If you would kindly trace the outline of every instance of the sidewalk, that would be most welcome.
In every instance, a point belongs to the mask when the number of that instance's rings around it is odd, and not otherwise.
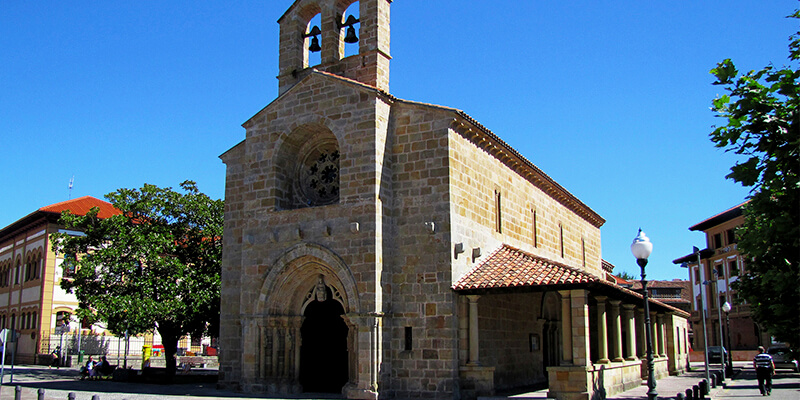
[[[705,379],[705,371],[702,364],[692,364],[692,371],[679,376],[670,376],[658,379],[656,387],[659,399],[674,399],[679,392],[685,394],[685,389],[691,389],[693,385],[698,385],[701,380]],[[516,400],[543,399],[547,399],[547,389],[543,389],[525,393],[503,396],[491,396],[479,397],[479,400],[500,400],[511,399]],[[609,400],[647,399],[647,394],[648,388],[644,380],[642,385],[624,392],[618,393],[610,396],[605,399]],[[722,386],[718,386],[710,389],[710,394],[707,398],[715,399],[722,390]],[[734,370],[740,369],[744,364],[741,366],[734,365]]]
[[[225,390],[218,390],[215,383],[165,384],[118,382],[108,380],[100,381],[78,381],[78,368],[49,369],[41,366],[15,366],[12,384],[9,367],[5,369],[4,384],[0,389],[0,400],[13,400],[16,386],[21,387],[21,400],[36,400],[38,388],[44,390],[45,400],[67,400],[69,393],[75,393],[75,400],[91,400],[95,394],[100,400],[208,400],[212,399],[235,400],[275,398],[256,394],[246,394]],[[660,399],[674,399],[678,393],[682,393],[705,378],[705,370],[694,365],[692,371],[680,376],[670,376],[657,380],[657,391]],[[754,382],[745,369],[741,380],[728,381],[728,389],[724,389],[720,386],[711,389],[710,398],[715,400],[733,396],[740,400],[740,393],[757,394],[757,387],[753,389]],[[647,386],[644,381],[641,386],[609,397],[608,400],[646,399]],[[507,396],[480,397],[487,400],[502,399],[546,399],[547,389]],[[305,393],[293,398],[340,398],[339,396],[327,394],[319,395]],[[735,365],[734,370],[741,370],[744,366]],[[783,400],[778,397],[769,400]],[[748,390],[735,390],[744,388]]]

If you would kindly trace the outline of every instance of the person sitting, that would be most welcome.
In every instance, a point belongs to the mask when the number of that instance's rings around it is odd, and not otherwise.
[[[104,375],[108,375],[112,373],[114,369],[107,361],[106,356],[102,356],[101,361],[95,364],[91,371],[90,376],[93,377],[98,378]]]
[[[81,379],[83,379],[87,376],[93,377],[92,372],[96,364],[93,360],[92,356],[89,356],[88,359],[87,363],[85,365],[81,367],[80,371]]]

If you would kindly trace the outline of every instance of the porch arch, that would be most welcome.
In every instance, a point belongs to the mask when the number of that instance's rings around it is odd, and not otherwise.
[[[359,312],[360,308],[357,288],[352,273],[343,260],[326,248],[316,244],[308,243],[302,243],[290,248],[278,257],[269,273],[265,276],[259,296],[256,312],[262,315],[302,315],[310,289],[314,288],[321,276],[336,298],[340,301],[346,313]]]

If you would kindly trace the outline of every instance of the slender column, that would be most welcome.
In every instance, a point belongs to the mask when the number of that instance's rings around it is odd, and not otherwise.
[[[286,320],[284,323],[284,337],[285,341],[284,354],[284,368],[282,376],[285,377],[290,377],[291,371],[291,360],[293,360],[292,350],[292,339],[291,330],[289,325]]]
[[[294,372],[293,377],[295,382],[299,384],[300,366],[300,358],[301,354],[300,352],[302,341],[301,333],[302,319],[304,317],[297,317],[293,322],[294,338],[295,336],[294,345]]]
[[[480,365],[479,358],[479,345],[478,312],[478,304],[477,302],[480,296],[476,295],[468,295],[467,297],[469,301],[469,358],[468,365]]]
[[[624,360],[622,354],[622,337],[620,309],[621,300],[610,300],[611,308],[611,313],[612,335],[611,341],[613,345],[612,355],[615,362],[621,362]]]
[[[271,343],[272,347],[270,372],[272,377],[277,377],[280,375],[278,367],[279,351],[279,333],[277,321],[271,321],[272,328]]]
[[[659,351],[660,349],[659,355],[662,357],[666,357],[667,353],[667,325],[665,319],[666,319],[665,314],[661,313],[657,315],[659,330]]]
[[[659,330],[658,326],[659,326],[656,313],[655,311],[650,311],[650,320],[652,321],[651,326],[651,338],[653,339],[652,348],[653,356],[657,358],[660,353],[659,348],[660,342],[658,334]]]
[[[623,311],[625,319],[625,323],[627,324],[627,337],[626,335],[628,352],[626,359],[632,361],[638,360],[636,349],[637,349],[636,336],[636,326],[634,317],[634,313],[635,305],[631,304],[623,304]]]
[[[263,326],[259,325],[259,349],[258,376],[262,379],[266,378],[267,360],[267,329]]]
[[[559,291],[562,302],[561,306],[562,330],[562,352],[561,365],[567,365],[572,364],[572,322],[570,307],[570,291],[566,290]]]
[[[645,321],[644,310],[640,308],[635,308],[636,328],[636,338],[637,348],[636,353],[640,359],[644,359],[646,356],[646,351],[645,332],[646,328]]]
[[[597,361],[598,364],[605,364],[611,362],[608,358],[608,336],[607,331],[606,296],[594,296],[597,302],[598,336],[597,340],[598,350],[598,355],[599,359]]]

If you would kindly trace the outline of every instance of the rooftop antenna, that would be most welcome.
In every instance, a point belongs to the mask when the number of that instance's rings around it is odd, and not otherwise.
[[[69,187],[68,185],[69,191],[69,196],[68,200],[71,200],[71,196],[73,187],[74,179],[74,175],[73,175],[69,182]]]

